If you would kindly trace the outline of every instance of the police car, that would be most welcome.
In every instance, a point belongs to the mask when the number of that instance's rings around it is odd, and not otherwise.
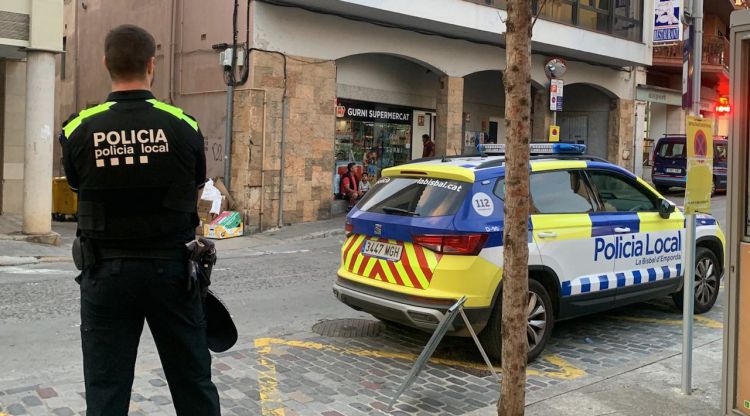
[[[466,295],[465,311],[488,352],[495,358],[500,358],[500,293],[502,289],[504,178],[504,155],[424,159],[383,170],[382,177],[347,216],[346,228],[347,238],[341,249],[341,265],[332,291],[341,302],[386,321],[396,322],[427,331],[434,330],[450,305]],[[549,338],[554,322],[664,296],[670,295],[681,308],[683,263],[686,240],[684,214],[644,181],[626,170],[598,158],[583,155],[585,145],[545,143],[533,145],[530,165],[529,272],[529,295],[527,336],[530,361],[540,354]],[[724,237],[715,219],[708,215],[698,215],[694,312],[703,313],[711,309],[717,300],[724,261]],[[450,330],[451,335],[469,336],[463,324],[457,321]],[[504,154],[504,145],[494,145],[491,149]]]

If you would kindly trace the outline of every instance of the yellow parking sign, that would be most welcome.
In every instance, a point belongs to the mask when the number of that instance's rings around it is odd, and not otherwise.
[[[687,150],[687,179],[684,208],[686,214],[693,214],[697,212],[709,212],[713,179],[713,138],[714,124],[713,120],[704,119],[698,116],[687,116],[687,136],[686,140]]]
[[[559,126],[555,125],[551,125],[549,131],[549,137],[548,141],[551,142],[559,142],[560,140],[560,130]]]

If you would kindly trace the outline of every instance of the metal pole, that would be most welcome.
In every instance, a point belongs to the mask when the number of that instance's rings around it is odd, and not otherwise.
[[[225,133],[224,154],[224,180],[227,190],[231,190],[231,149],[232,141],[233,119],[233,101],[234,85],[230,84],[227,88],[227,113]]]
[[[695,277],[696,229],[695,214],[688,214],[686,224],[686,234],[685,275],[683,281],[683,335],[682,390],[683,394],[690,395],[692,390],[692,365],[693,331]],[[692,13],[693,19],[693,48],[692,111],[695,116],[700,116],[701,88],[701,75],[703,24],[703,0],[694,0]]]
[[[695,244],[696,240],[695,233],[696,222],[694,214],[687,215],[686,230],[685,276],[683,283],[683,345],[682,368],[682,390],[683,394],[690,395],[692,391],[692,360],[693,338],[694,293],[695,289],[694,281],[695,271]]]

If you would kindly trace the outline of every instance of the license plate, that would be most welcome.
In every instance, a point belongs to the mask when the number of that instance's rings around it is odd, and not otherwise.
[[[673,168],[667,168],[665,169],[666,173],[669,173],[678,174],[682,173],[682,171],[681,169]]]
[[[380,242],[378,241],[366,240],[361,252],[367,256],[385,259],[391,261],[399,261],[401,257],[403,247],[399,245]]]

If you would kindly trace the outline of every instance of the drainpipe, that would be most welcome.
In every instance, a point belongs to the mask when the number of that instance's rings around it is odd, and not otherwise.
[[[170,55],[168,79],[168,99],[171,104],[175,104],[174,93],[174,77],[175,73],[174,69],[175,63],[175,34],[176,26],[175,22],[176,18],[176,12],[177,0],[172,0],[171,5],[170,32]]]
[[[233,119],[233,108],[234,86],[235,85],[231,84],[227,86],[227,114],[225,132],[224,155],[224,181],[227,188],[229,191],[231,188],[231,147],[232,141]]]
[[[283,227],[284,225],[283,219],[284,199],[284,186],[285,164],[285,144],[286,124],[288,108],[288,99],[287,101],[286,90],[282,99],[282,120],[280,144],[280,162],[279,195],[278,227]]]

